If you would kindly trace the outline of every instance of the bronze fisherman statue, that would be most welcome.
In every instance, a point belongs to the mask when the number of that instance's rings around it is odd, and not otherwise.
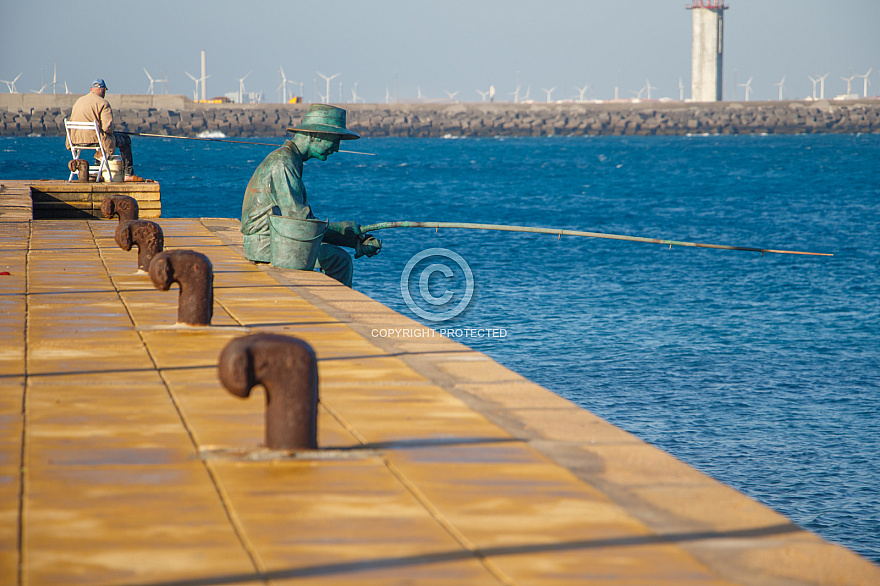
[[[257,168],[247,186],[243,201],[241,225],[246,256],[250,261],[267,263],[272,261],[269,216],[273,213],[295,218],[315,219],[309,204],[302,176],[304,161],[314,158],[322,161],[338,150],[340,141],[360,138],[358,134],[346,129],[346,111],[330,105],[314,104],[309,107],[301,125],[286,129],[294,136],[267,156]],[[339,246],[355,249],[355,257],[377,255],[381,248],[381,241],[368,234],[362,233],[360,226],[355,221],[330,222],[319,249],[317,264],[326,274],[350,287],[352,283],[353,262],[351,256]]]

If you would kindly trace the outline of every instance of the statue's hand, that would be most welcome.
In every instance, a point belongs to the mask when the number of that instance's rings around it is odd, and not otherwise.
[[[356,249],[359,243],[362,239],[362,233],[360,225],[353,221],[343,221],[339,222],[331,222],[328,226],[327,230],[322,241],[332,244]]]
[[[367,233],[362,241],[358,243],[356,251],[355,258],[363,256],[371,257],[377,255],[381,250],[382,242],[378,239],[368,234]]]
[[[333,230],[348,238],[354,236],[360,236],[362,233],[360,226],[357,222],[351,221],[343,221],[339,222],[333,222],[329,224],[328,228]]]

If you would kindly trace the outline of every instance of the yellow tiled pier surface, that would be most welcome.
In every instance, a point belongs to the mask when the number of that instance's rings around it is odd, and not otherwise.
[[[177,290],[159,292],[136,267],[136,251],[124,252],[113,243],[115,221],[0,221],[0,273],[0,366],[0,584],[202,586],[236,584],[617,584],[621,585],[746,584],[880,584],[880,568],[791,524],[787,519],[456,342],[441,338],[377,338],[371,329],[423,327],[320,274],[254,266],[243,257],[237,221],[160,219],[167,248],[193,249],[208,255],[214,266],[214,316],[211,328],[176,328]],[[287,455],[263,450],[264,395],[258,390],[246,401],[228,394],[218,383],[216,365],[221,348],[234,337],[258,331],[295,335],[313,345],[320,363],[319,451]]]

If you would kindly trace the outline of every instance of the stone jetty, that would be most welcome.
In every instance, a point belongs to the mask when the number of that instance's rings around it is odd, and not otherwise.
[[[880,133],[880,99],[818,100],[698,103],[672,101],[523,103],[449,103],[341,104],[348,111],[349,127],[363,136],[437,137],[452,136],[488,137],[497,136],[563,136],[728,134]],[[285,128],[300,122],[308,104],[198,104],[182,96],[109,95],[122,131],[189,136],[215,131],[230,137],[264,137],[285,135]],[[63,122],[78,95],[0,94],[0,136],[64,135]]]

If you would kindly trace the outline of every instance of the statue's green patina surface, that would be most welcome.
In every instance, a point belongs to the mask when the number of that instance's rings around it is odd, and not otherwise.
[[[294,136],[267,156],[255,171],[248,184],[243,200],[241,228],[247,258],[255,262],[272,262],[269,216],[276,207],[282,216],[314,219],[302,178],[303,162],[312,158],[323,161],[339,150],[340,141],[360,138],[357,134],[346,129],[345,110],[328,105],[314,104],[309,107],[301,125],[288,129]],[[381,241],[362,231],[358,223],[351,221],[330,223],[318,251],[318,265],[325,273],[346,285],[351,286],[353,269],[351,256],[339,247],[347,247],[356,250],[355,258],[362,256],[373,256],[381,250]]]

